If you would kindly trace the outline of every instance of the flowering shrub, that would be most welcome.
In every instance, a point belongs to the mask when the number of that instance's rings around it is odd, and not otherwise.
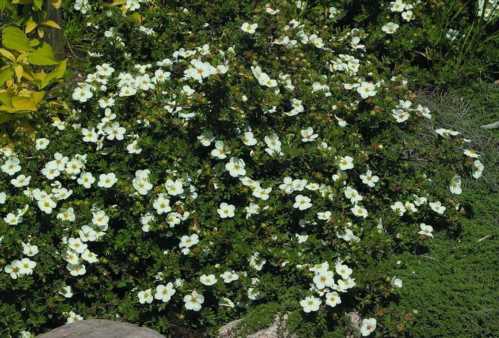
[[[368,33],[364,42],[369,52],[383,59],[394,69],[407,75],[416,83],[423,86],[434,85],[446,86],[450,84],[464,83],[478,74],[495,81],[498,70],[499,12],[499,2],[495,0],[464,1],[460,0],[439,1],[401,0],[369,2],[358,0],[336,3],[329,12],[339,26],[351,27],[354,20],[356,27]]]
[[[2,148],[0,195],[1,228],[0,261],[0,331],[3,336],[29,336],[67,322],[94,317],[119,318],[149,326],[172,336],[185,329],[210,330],[263,304],[276,304],[271,311],[290,313],[290,326],[301,336],[319,337],[338,329],[360,336],[384,336],[385,326],[377,308],[395,296],[403,281],[376,269],[376,263],[395,251],[420,249],[436,230],[459,228],[461,182],[463,177],[479,178],[484,168],[477,155],[456,132],[435,126],[429,109],[417,104],[405,78],[391,73],[383,60],[366,51],[367,32],[337,26],[328,6],[305,7],[303,2],[274,1],[270,4],[235,1],[156,4],[143,1],[126,1],[127,13],[137,10],[144,19],[142,25],[123,16],[123,10],[94,7],[84,0],[74,3],[95,42],[86,73],[70,92],[74,110],[55,112],[53,121],[41,125],[33,142]],[[360,314],[355,326],[350,325],[347,312]],[[422,133],[433,143],[422,146],[418,139]],[[397,27],[388,25],[382,31],[393,32]]]

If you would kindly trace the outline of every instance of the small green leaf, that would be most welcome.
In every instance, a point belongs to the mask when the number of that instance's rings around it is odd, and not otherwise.
[[[2,29],[2,43],[5,48],[18,51],[23,52],[31,50],[29,40],[23,31],[16,27],[10,26]]]
[[[43,5],[43,0],[35,0],[33,1],[33,5],[37,10],[41,10]]]
[[[10,79],[13,79],[14,73],[12,67],[7,67],[1,70],[0,71],[0,87],[2,87],[5,82]]]

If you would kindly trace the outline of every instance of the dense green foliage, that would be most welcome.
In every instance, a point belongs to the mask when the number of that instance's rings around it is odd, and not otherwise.
[[[150,326],[171,337],[213,335],[220,325],[243,316],[242,335],[269,324],[275,314],[287,313],[289,330],[304,337],[378,336],[440,337],[444,329],[432,324],[449,320],[456,308],[433,296],[435,309],[426,309],[416,293],[429,295],[440,278],[426,261],[420,265],[424,288],[416,286],[410,270],[435,248],[435,256],[443,252],[446,238],[457,239],[468,234],[475,214],[487,214],[485,203],[494,204],[495,196],[476,206],[477,184],[486,163],[485,183],[494,179],[487,165],[497,163],[483,135],[472,135],[439,106],[421,102],[414,88],[422,84],[445,84],[486,72],[485,79],[495,76],[497,48],[495,21],[494,12],[477,14],[477,3],[455,1],[445,6],[438,2],[400,1],[364,5],[357,1],[340,1],[332,8],[329,1],[271,1],[267,4],[253,1],[116,1],[112,4],[80,0],[64,2],[65,31],[73,58],[72,76],[75,80],[61,96],[68,103],[47,110],[32,140],[4,147],[0,164],[0,336],[29,337],[67,322],[92,317],[120,319]],[[480,331],[476,328],[455,328],[455,334],[490,334],[494,328],[493,324]],[[484,302],[478,313],[465,318],[493,319],[489,302]],[[464,274],[469,270],[450,255],[444,259]],[[446,36],[452,27],[466,28],[461,34]],[[447,279],[441,294],[454,294]],[[472,280],[461,276],[458,284],[465,288]],[[479,290],[463,299],[473,301]],[[492,252],[493,242],[483,241]],[[484,280],[491,272],[486,264]]]

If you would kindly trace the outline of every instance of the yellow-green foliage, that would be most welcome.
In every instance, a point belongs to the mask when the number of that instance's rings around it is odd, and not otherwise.
[[[23,17],[19,18],[13,14],[7,16],[13,24],[4,26],[1,31],[2,35],[0,49],[0,124],[14,118],[13,114],[33,112],[37,111],[45,95],[45,89],[51,84],[62,78],[65,72],[67,60],[57,61],[53,50],[49,44],[38,39],[45,35],[44,28],[60,29],[59,25],[55,22],[46,18],[47,14],[43,10],[43,0],[28,1],[22,0],[16,0],[10,1],[0,0],[0,11],[7,13],[12,13],[13,6],[23,6]],[[51,1],[52,5],[57,9],[60,5],[60,1]],[[14,23],[23,23],[24,31],[14,25]],[[27,34],[36,34],[37,38],[29,38]]]

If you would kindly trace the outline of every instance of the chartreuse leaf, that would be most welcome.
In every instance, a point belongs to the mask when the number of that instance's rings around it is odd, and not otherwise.
[[[43,91],[39,92],[26,90],[21,90],[17,95],[11,96],[5,91],[0,93],[0,101],[3,105],[0,105],[0,112],[12,113],[16,113],[31,112],[36,111],[45,94]]]
[[[22,52],[26,52],[31,50],[29,40],[24,32],[18,28],[13,26],[9,26],[2,30],[2,43],[5,48]]]
[[[0,48],[0,56],[2,56],[6,58],[7,59],[12,62],[16,62],[16,58],[15,58],[14,54],[13,54],[9,51],[3,48]]]
[[[0,0],[0,12],[2,12],[6,8],[8,4],[8,0]]]
[[[41,46],[29,54],[28,55],[28,60],[31,64],[36,65],[44,66],[49,65],[55,65],[59,63],[55,58],[55,56],[52,48],[49,44],[45,43],[44,42]]]
[[[2,87],[7,80],[12,79],[13,79],[14,73],[14,72],[11,66],[8,66],[0,70],[0,87]]]
[[[44,79],[40,81],[39,89],[42,89],[54,81],[59,79],[63,77],[65,73],[67,65],[67,60],[63,60],[52,72],[46,74],[46,75]]]
[[[31,16],[26,22],[25,25],[25,33],[27,34],[33,31],[38,25],[33,19]]]
[[[42,21],[41,25],[51,28],[57,29],[61,29],[60,25],[56,22],[52,20],[47,20],[43,22]]]
[[[36,8],[34,9],[41,10],[43,5],[43,0],[33,0],[33,6]]]

